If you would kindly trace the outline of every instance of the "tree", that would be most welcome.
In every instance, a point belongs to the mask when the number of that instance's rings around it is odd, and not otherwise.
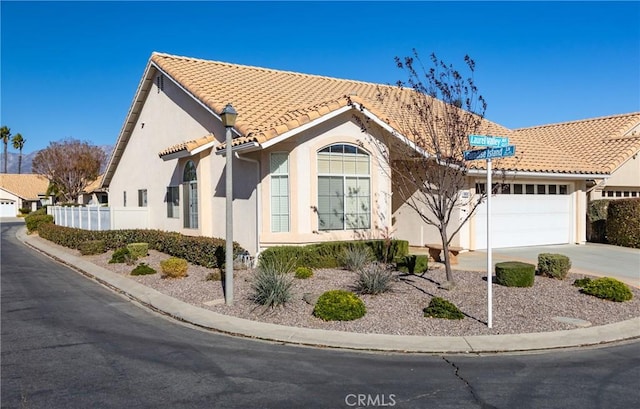
[[[469,194],[465,199],[460,192],[469,188],[468,173],[472,164],[463,160],[463,151],[470,149],[468,138],[470,134],[490,132],[496,125],[484,120],[486,105],[484,98],[479,94],[473,79],[475,64],[471,58],[465,56],[465,63],[472,76],[465,78],[451,65],[447,65],[432,53],[430,69],[425,68],[417,52],[413,49],[413,55],[402,59],[395,57],[396,66],[405,71],[408,77],[406,82],[398,81],[395,87],[379,87],[375,103],[378,110],[393,106],[393,117],[388,121],[394,129],[388,134],[358,115],[355,119],[369,135],[378,134],[383,141],[381,152],[385,157],[391,174],[395,194],[399,195],[402,201],[417,213],[423,222],[438,229],[442,243],[448,288],[453,288],[454,282],[448,250],[452,241],[486,196],[486,191],[476,195]],[[463,207],[469,209],[459,222],[451,223],[454,210]]]
[[[12,137],[12,145],[14,149],[19,149],[18,173],[21,174],[22,156],[22,152],[27,139],[24,139],[20,133],[18,133]]]
[[[96,180],[99,176],[102,165],[106,159],[106,154],[100,147],[81,141],[71,138],[56,142],[51,142],[48,147],[38,152],[34,158],[32,166],[33,172],[47,177],[50,183],[56,187],[67,202],[74,202],[90,183]]]
[[[11,133],[10,129],[6,126],[2,126],[0,129],[0,136],[4,145],[3,157],[4,163],[4,171],[5,175],[7,173],[8,151],[8,143],[10,139],[11,135]]]

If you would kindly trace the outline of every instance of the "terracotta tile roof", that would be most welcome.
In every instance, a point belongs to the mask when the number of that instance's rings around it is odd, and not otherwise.
[[[0,188],[1,188],[23,199],[30,200],[38,200],[38,195],[44,195],[49,185],[49,181],[43,176],[35,174],[0,174]]]
[[[103,175],[100,175],[96,180],[92,182],[85,188],[84,193],[90,193],[98,191],[104,191],[101,187],[101,182]]]
[[[207,144],[212,143],[216,140],[213,135],[207,135],[196,140],[192,140],[180,143],[169,147],[158,153],[160,157],[162,157],[167,155],[184,151],[184,152],[189,153]]]
[[[226,104],[231,102],[239,113],[235,128],[241,134],[233,140],[234,146],[253,142],[262,144],[325,115],[346,107],[351,100],[363,106],[374,115],[398,131],[408,124],[403,104],[410,100],[412,90],[400,90],[392,86],[219,62],[157,53],[152,53],[150,67],[156,67],[173,79],[213,112],[220,113]],[[517,157],[499,160],[495,165],[507,170],[560,173],[606,173],[612,171],[633,152],[640,150],[640,141],[635,137],[623,137],[626,127],[631,127],[640,114],[625,115],[515,130],[511,130],[487,120],[483,120],[481,133],[508,137],[516,147]],[[127,119],[104,181],[107,186],[127,139],[133,118]],[[148,71],[139,88],[140,96],[134,101],[129,115],[135,115],[152,80]],[[184,150],[189,151],[191,140],[160,151],[160,156]],[[384,104],[376,97],[381,90],[392,92],[396,98],[387,98]],[[477,161],[473,165],[482,168],[484,161]]]

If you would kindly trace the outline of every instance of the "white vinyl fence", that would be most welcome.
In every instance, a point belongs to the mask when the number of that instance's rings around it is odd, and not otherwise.
[[[108,230],[123,229],[148,228],[148,210],[144,207],[137,208],[90,206],[73,207],[69,206],[47,206],[47,212],[54,217],[54,221],[56,225],[83,229],[88,230]]]

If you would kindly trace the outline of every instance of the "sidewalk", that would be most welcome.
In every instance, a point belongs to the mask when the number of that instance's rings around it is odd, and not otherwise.
[[[71,266],[85,275],[151,309],[178,320],[206,329],[231,335],[263,340],[308,346],[370,351],[425,353],[493,353],[543,350],[594,345],[631,339],[640,338],[640,317],[614,324],[569,330],[539,333],[453,337],[441,336],[408,336],[354,333],[289,327],[252,321],[223,315],[188,304],[168,296],[72,255],[58,251],[53,247],[29,237],[26,233],[26,228],[21,227],[16,235],[19,240],[61,262]]]

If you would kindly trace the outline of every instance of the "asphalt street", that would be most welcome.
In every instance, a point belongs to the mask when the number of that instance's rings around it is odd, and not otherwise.
[[[544,353],[503,355],[432,355],[361,353],[289,346],[230,337],[193,328],[156,314],[70,269],[28,248],[15,239],[16,224],[2,223],[1,255],[1,407],[6,408],[337,408],[362,407],[435,408],[627,408],[640,406],[640,341],[598,348],[576,349]]]

